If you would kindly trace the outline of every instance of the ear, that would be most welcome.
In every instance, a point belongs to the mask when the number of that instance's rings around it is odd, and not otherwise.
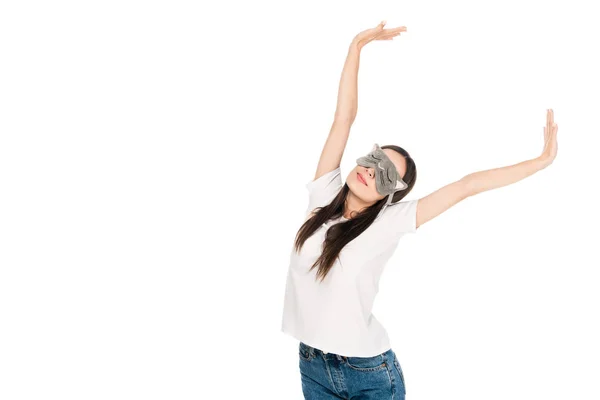
[[[375,143],[372,149],[372,152],[377,150],[379,147],[380,146],[376,143]]]

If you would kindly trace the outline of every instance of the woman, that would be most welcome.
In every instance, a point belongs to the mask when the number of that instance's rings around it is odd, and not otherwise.
[[[402,235],[416,232],[417,228],[469,196],[516,182],[550,165],[557,154],[557,124],[553,123],[553,110],[548,110],[544,138],[544,149],[539,157],[506,167],[472,173],[420,199],[401,201],[413,188],[417,176],[415,163],[407,151],[398,146],[374,146],[369,154],[358,159],[356,167],[348,174],[345,185],[341,180],[340,163],[357,109],[357,74],[361,49],[372,40],[389,40],[405,31],[406,27],[384,29],[383,21],[377,27],[359,33],[351,43],[339,86],[338,102],[332,127],[321,154],[314,180],[306,185],[310,195],[307,217],[297,234],[291,256],[286,286],[282,324],[282,331],[299,340],[299,366],[303,391],[305,399],[405,399],[406,390],[403,373],[396,354],[391,348],[386,331],[371,312],[381,273],[388,259],[392,256]]]

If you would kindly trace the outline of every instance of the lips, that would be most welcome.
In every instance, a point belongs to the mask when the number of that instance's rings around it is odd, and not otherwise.
[[[366,181],[362,175],[363,174],[357,173],[357,177],[359,181],[360,181],[367,186],[368,186]]]

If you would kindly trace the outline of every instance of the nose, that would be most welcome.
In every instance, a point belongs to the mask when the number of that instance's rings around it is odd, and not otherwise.
[[[374,169],[372,168],[367,167],[365,168],[369,176],[372,178],[374,173]]]

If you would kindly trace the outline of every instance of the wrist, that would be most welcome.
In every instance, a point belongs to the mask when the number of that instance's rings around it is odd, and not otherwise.
[[[360,44],[358,40],[354,39],[351,43],[349,47],[349,51],[351,52],[355,51],[354,52],[360,53],[361,50],[363,46]]]
[[[553,162],[547,157],[542,155],[534,159],[540,170],[545,168],[551,164]]]

